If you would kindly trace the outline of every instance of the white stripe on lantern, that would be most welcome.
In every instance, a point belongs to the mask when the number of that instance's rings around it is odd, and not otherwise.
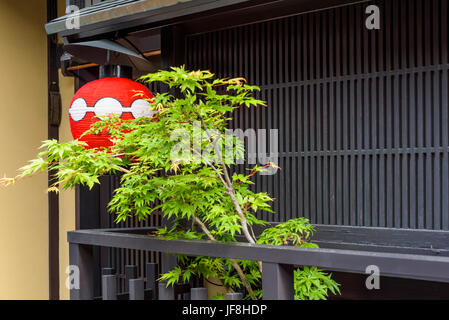
[[[77,98],[72,104],[69,110],[69,113],[71,117],[74,121],[79,121],[83,119],[84,118],[87,111],[88,110],[86,101],[81,98]]]
[[[151,105],[148,101],[141,99],[139,99],[134,101],[131,105],[131,111],[134,118],[143,117],[145,117],[152,118],[155,112],[150,110]]]
[[[101,118],[99,119],[104,120],[105,117],[109,115],[120,115],[121,117],[122,111],[122,107],[121,103],[117,99],[109,97],[105,97],[107,98],[102,98],[97,101],[94,106],[93,112],[94,112],[96,117]]]
[[[141,116],[150,117],[154,116],[154,112],[150,110],[151,104],[146,100],[142,99],[138,99],[133,102],[130,107],[123,107],[117,99],[109,97],[101,99],[97,101],[93,107],[88,107],[86,102],[83,98],[79,98],[74,101],[69,109],[69,113],[73,121],[78,121],[82,120],[85,116],[87,112],[94,112],[95,116],[101,119],[107,115],[118,114],[120,115],[125,112],[131,112],[134,118],[143,117]]]

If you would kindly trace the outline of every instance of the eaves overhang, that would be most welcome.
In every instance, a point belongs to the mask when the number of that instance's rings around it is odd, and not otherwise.
[[[213,10],[248,2],[255,2],[250,0],[118,0],[101,3],[87,8],[81,9],[78,13],[79,28],[71,28],[67,21],[71,21],[75,18],[74,14],[69,14],[50,21],[44,26],[48,35],[58,34],[62,36],[72,36],[83,33],[92,36],[98,34],[111,32],[138,27],[138,26],[159,23],[172,19]]]

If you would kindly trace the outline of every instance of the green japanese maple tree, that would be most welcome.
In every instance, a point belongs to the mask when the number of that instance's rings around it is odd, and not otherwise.
[[[174,222],[171,226],[162,228],[152,235],[169,239],[203,239],[222,242],[236,242],[239,235],[250,244],[291,245],[305,247],[318,247],[309,241],[315,228],[305,218],[293,219],[272,228],[256,217],[256,212],[265,211],[273,213],[269,204],[274,200],[266,192],[254,192],[251,188],[253,176],[276,165],[272,163],[254,167],[245,174],[232,173],[231,169],[235,162],[244,155],[244,145],[237,137],[227,134],[227,127],[233,110],[240,107],[264,107],[266,102],[254,98],[252,93],[260,88],[246,84],[244,78],[218,79],[208,71],[187,71],[181,67],[144,76],[140,80],[147,83],[158,82],[165,84],[170,88],[169,92],[156,94],[151,103],[154,114],[153,118],[142,117],[134,120],[122,120],[117,116],[112,115],[94,124],[86,134],[110,134],[114,146],[94,150],[86,148],[86,143],[76,140],[64,143],[53,140],[45,141],[37,158],[21,169],[21,173],[15,178],[4,178],[0,181],[7,186],[19,180],[46,170],[53,170],[56,176],[55,183],[48,191],[57,191],[81,184],[91,188],[98,183],[100,175],[121,173],[121,185],[115,191],[109,206],[110,211],[116,214],[117,223],[135,215],[141,221],[158,212]],[[261,263],[256,261],[205,257],[189,257],[178,254],[178,266],[160,277],[170,285],[187,282],[193,277],[217,277],[229,291],[241,290],[246,292],[248,298],[256,299],[261,298]],[[328,292],[339,293],[338,285],[326,274],[314,267],[303,267],[295,272],[295,299],[326,299]],[[257,225],[266,229],[257,237],[253,229]]]

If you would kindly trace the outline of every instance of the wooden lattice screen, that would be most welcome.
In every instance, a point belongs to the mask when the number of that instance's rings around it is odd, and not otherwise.
[[[209,69],[220,76],[245,76],[250,83],[261,86],[261,98],[268,101],[268,107],[257,110],[240,109],[234,116],[233,128],[279,128],[279,163],[283,170],[273,177],[259,177],[256,186],[274,196],[276,216],[262,215],[266,219],[280,221],[303,215],[318,224],[420,229],[449,230],[449,194],[448,68],[448,2],[443,0],[397,0],[371,2],[380,6],[381,30],[369,30],[365,29],[365,9],[369,3],[362,3],[265,22],[191,36],[187,38],[187,63],[190,68]]]

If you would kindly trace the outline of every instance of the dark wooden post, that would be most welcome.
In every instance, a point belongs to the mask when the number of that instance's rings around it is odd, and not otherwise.
[[[102,278],[102,299],[105,300],[117,300],[117,279],[116,275],[103,275]]]
[[[135,265],[126,265],[125,268],[125,292],[128,292],[129,290],[129,280],[138,278],[137,277],[137,266]]]
[[[161,270],[162,268],[162,273],[166,273],[170,271],[176,267],[177,265],[177,257],[175,254],[163,253],[162,256],[162,263]]]
[[[241,293],[226,293],[226,300],[242,300],[243,298],[243,294]]]
[[[190,296],[191,300],[207,300],[207,289],[205,288],[191,288]]]
[[[292,266],[273,263],[263,263],[262,281],[263,289],[263,300],[294,300],[294,295],[293,270]]]
[[[159,282],[158,286],[159,300],[175,300],[174,286],[173,288],[173,286],[166,287],[167,283],[165,282]]]
[[[156,280],[158,277],[158,264],[156,263],[147,263],[146,266],[146,280],[147,278],[146,285],[146,289],[150,289],[152,292],[152,296],[153,300],[156,299]]]
[[[144,300],[145,295],[144,292],[144,280],[139,278],[140,279],[130,279],[129,282],[129,299],[132,300]]]
[[[115,274],[115,270],[114,268],[104,267],[106,268],[102,268],[102,275],[113,275]]]
[[[56,34],[47,36],[48,83],[48,139],[59,139],[59,127],[61,120],[61,98],[59,85],[58,64],[59,60],[58,51],[58,36]],[[48,224],[49,270],[49,300],[59,300],[59,283],[60,279],[59,264],[59,195],[55,192],[48,192]],[[58,17],[58,0],[47,0],[47,21],[50,21]],[[56,180],[56,171],[51,169],[48,173],[48,187],[52,186]]]
[[[69,261],[70,265],[79,270],[79,275],[76,271],[73,275],[75,278],[79,276],[79,279],[74,279],[73,283],[71,283],[70,294],[70,300],[92,300],[94,296],[94,267],[93,248],[90,246],[70,243],[69,248]],[[79,287],[76,286],[79,284]]]

